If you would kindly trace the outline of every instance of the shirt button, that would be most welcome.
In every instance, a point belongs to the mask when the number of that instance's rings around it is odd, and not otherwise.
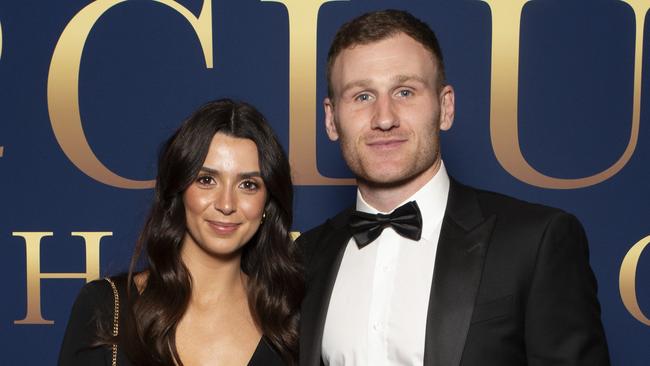
[[[381,328],[380,324],[378,323],[374,323],[373,325],[373,329],[376,331],[380,330]]]

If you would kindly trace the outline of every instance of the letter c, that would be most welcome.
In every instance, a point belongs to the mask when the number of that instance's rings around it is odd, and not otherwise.
[[[642,312],[639,306],[636,294],[636,272],[639,259],[643,251],[650,242],[650,235],[637,242],[628,252],[622,262],[619,277],[619,287],[621,298],[626,308],[635,319],[646,325],[650,326],[650,320]]]
[[[113,172],[100,162],[89,145],[84,133],[79,108],[79,98],[78,91],[79,73],[83,49],[90,31],[99,18],[112,7],[126,0],[96,0],[87,5],[73,17],[62,33],[54,50],[49,70],[47,92],[49,114],[55,137],[64,152],[71,162],[87,175],[95,180],[114,187],[132,189],[144,189],[153,187],[154,180],[143,181],[127,179]],[[212,31],[212,13],[211,0],[204,0],[200,15],[196,17],[188,10],[173,0],[154,0],[172,8],[188,20],[198,37],[203,51],[207,69],[213,66]]]

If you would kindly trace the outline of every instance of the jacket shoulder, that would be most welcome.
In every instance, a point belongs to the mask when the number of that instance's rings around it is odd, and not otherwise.
[[[542,246],[563,243],[575,243],[571,246],[583,248],[577,250],[583,250],[587,243],[586,234],[580,221],[572,214],[560,209],[536,203],[529,202],[499,193],[477,189],[470,189],[473,193],[483,218],[496,217],[496,222],[493,233],[498,242],[507,243],[517,243],[518,250],[525,250],[531,255],[531,259],[537,256]],[[508,245],[509,250],[514,250],[512,245]]]
[[[491,217],[496,217],[495,231],[530,238],[526,242],[534,242],[533,238],[543,236],[547,228],[566,225],[582,230],[582,226],[575,216],[560,209],[536,203],[529,202],[499,193],[466,186],[456,181],[452,181],[446,215],[469,231],[476,225]]]
[[[530,202],[503,194],[486,190],[474,189],[479,205],[485,216],[489,216],[495,214],[500,217],[510,218],[514,220],[539,220],[546,221],[561,216],[575,219],[574,216],[561,209],[537,203]]]
[[[347,224],[349,216],[354,209],[352,206],[347,208],[336,215],[328,219],[323,223],[300,234],[300,236],[296,239],[296,243],[302,254],[303,260],[307,263],[309,263],[314,253],[317,252],[320,246],[327,241],[328,236],[338,230],[344,229]]]

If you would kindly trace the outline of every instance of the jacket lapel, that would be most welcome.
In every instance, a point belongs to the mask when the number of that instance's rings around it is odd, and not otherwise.
[[[325,322],[332,292],[345,250],[346,245],[351,237],[347,224],[351,208],[338,215],[327,223],[329,231],[324,233],[322,237],[318,238],[319,244],[323,245],[323,249],[318,251],[318,256],[313,259],[309,266],[312,270],[307,279],[308,283],[308,289],[302,304],[300,331],[301,342],[300,357],[300,365],[309,366],[317,366],[321,364],[321,348]]]
[[[427,317],[424,362],[424,366],[455,366],[460,364],[462,354],[474,307],[490,236],[496,221],[496,216],[484,218],[479,207],[475,191],[452,180],[445,214],[440,235],[436,257]]]

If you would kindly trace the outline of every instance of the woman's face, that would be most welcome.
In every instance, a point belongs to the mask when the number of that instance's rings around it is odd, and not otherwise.
[[[257,147],[252,140],[228,136],[222,133],[216,133],[212,140],[204,163],[197,177],[184,193],[183,197],[186,217],[187,231],[183,247],[184,252],[199,250],[214,257],[227,258],[241,255],[240,249],[247,243],[259,228],[264,211],[267,193],[260,171]]]

